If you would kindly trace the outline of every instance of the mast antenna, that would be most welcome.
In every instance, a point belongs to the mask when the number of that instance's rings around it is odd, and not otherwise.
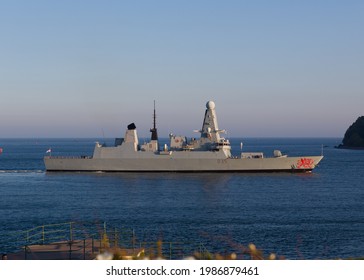
[[[158,140],[158,137],[156,125],[156,114],[155,103],[155,99],[154,102],[154,106],[153,121],[153,128],[150,129],[151,134],[152,132],[151,136],[151,140]]]

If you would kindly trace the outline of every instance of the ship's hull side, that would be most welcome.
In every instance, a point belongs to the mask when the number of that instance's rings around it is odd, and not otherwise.
[[[67,158],[45,157],[44,160],[47,171],[82,171],[95,172],[99,171],[106,172],[305,172],[310,171],[316,167],[323,157],[321,156],[295,157],[263,158],[229,158],[225,159],[217,158],[208,158],[204,159],[198,158],[174,158],[170,156],[159,156],[155,158],[135,158],[124,159],[108,158]]]

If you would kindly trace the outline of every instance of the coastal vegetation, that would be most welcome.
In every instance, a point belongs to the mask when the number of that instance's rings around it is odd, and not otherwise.
[[[118,247],[111,247],[108,243],[108,241],[103,241],[104,247],[104,251],[96,256],[96,260],[162,260],[171,259],[171,256],[165,255],[163,252],[163,242],[159,239],[157,242],[149,244],[152,246],[134,251],[129,250]],[[205,248],[204,250],[199,249],[184,257],[181,259],[190,260],[233,260],[240,259],[263,260],[284,260],[285,256],[278,256],[274,253],[266,254],[252,243],[247,246],[239,245],[237,252],[227,253],[212,253]]]
[[[342,145],[341,143],[337,148],[360,149],[364,149],[364,116],[360,116],[347,130],[342,141]]]

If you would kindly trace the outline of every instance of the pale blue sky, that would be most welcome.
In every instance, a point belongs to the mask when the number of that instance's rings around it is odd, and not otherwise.
[[[229,136],[254,137],[288,136],[293,137],[342,137],[348,126],[364,113],[364,1],[132,1],[25,1],[0,1],[0,137],[100,137],[103,130],[106,137],[122,136],[127,124],[135,121],[140,137],[147,137],[152,123],[153,99],[157,102],[159,136],[167,137],[169,132],[191,136],[192,130],[201,128],[205,105],[208,100],[215,100],[220,127],[228,130]]]

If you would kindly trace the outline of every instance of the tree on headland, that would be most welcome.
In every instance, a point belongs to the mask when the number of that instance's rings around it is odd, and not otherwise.
[[[344,136],[342,143],[343,144],[338,147],[341,148],[364,148],[364,116],[361,116],[348,128]]]

